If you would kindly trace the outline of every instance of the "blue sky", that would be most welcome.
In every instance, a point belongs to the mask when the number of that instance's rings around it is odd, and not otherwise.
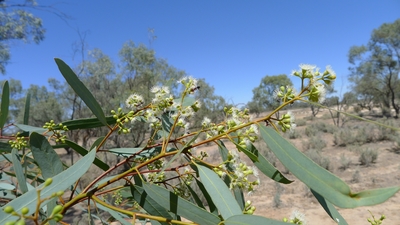
[[[38,0],[39,5],[50,5],[55,4],[56,8],[72,17],[67,23],[56,16],[42,11],[31,11],[36,15],[42,18],[44,26],[47,30],[45,40],[38,45],[13,42],[11,46],[11,62],[6,68],[8,73],[0,79],[12,78],[21,80],[26,89],[30,84],[47,85],[48,78],[52,77],[63,80],[53,59],[55,57],[61,58],[74,68],[79,62],[80,58],[73,54],[72,44],[80,39],[75,29],[86,32],[87,49],[99,48],[118,63],[118,52],[128,40],[149,45],[148,28],[154,28],[157,38],[151,46],[156,52],[157,56],[166,59],[168,63],[198,78],[205,78],[208,83],[215,87],[215,93],[224,97],[231,103],[245,103],[252,99],[252,89],[258,86],[262,77],[269,75],[288,74],[301,63],[314,64],[323,69],[327,65],[331,65],[337,74],[336,89],[348,87],[347,79],[349,65],[347,55],[349,48],[353,45],[367,44],[373,29],[377,28],[383,23],[391,23],[400,17],[400,1],[394,0],[369,1],[333,0],[313,1],[309,0],[297,1],[293,0],[271,1],[231,1],[225,0],[213,1],[209,0],[199,1],[179,0],[163,1],[142,1],[130,0],[108,1],[91,1],[73,0],[57,3],[58,1]]]

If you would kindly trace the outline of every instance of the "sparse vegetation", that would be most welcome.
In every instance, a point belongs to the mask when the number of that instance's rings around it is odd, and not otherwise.
[[[367,149],[362,149],[361,152],[359,159],[359,162],[362,164],[360,165],[370,166],[374,163],[375,163],[378,157],[378,151],[374,149],[366,148]]]

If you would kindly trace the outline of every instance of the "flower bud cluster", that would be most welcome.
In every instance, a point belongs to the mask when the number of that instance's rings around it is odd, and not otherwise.
[[[27,142],[24,137],[18,136],[22,133],[18,132],[15,136],[16,136],[15,140],[9,140],[9,144],[11,145],[11,148],[15,148],[19,150],[23,149],[22,148],[27,146]]]
[[[162,182],[166,179],[165,174],[164,172],[160,173],[157,172],[147,173],[147,180],[150,182]],[[148,164],[147,165],[148,170],[152,171],[153,170],[161,170],[164,164],[164,161],[160,159]],[[148,158],[147,160],[149,160]]]
[[[229,176],[231,181],[230,184],[230,189],[237,187],[243,190],[247,190],[249,195],[255,190],[256,186],[260,184],[259,174],[256,168],[247,166],[245,162],[242,162],[237,152],[229,151],[227,159],[224,163],[217,167],[213,169],[217,174],[221,177]],[[233,169],[227,169],[227,167],[231,168]],[[252,176],[255,178],[250,178]]]
[[[182,84],[186,87],[185,88],[184,94],[194,94],[194,92],[200,88],[198,85],[198,81],[192,77],[188,76],[186,76],[179,80],[178,83]]]
[[[282,132],[291,131],[296,127],[296,124],[294,124],[294,115],[289,111],[288,113],[284,114],[278,122],[278,124],[281,128]]]
[[[62,132],[67,131],[69,130],[67,126],[63,125],[62,123],[56,124],[55,124],[54,120],[50,120],[50,122],[46,122],[43,128],[47,129],[52,132],[53,132],[52,136],[55,140],[57,142],[65,143],[65,141],[67,138],[67,136]]]
[[[286,102],[292,100],[296,95],[297,94],[295,89],[293,87],[289,86],[281,86],[280,88],[274,91],[274,99],[275,99],[280,102]]]
[[[118,108],[117,111],[117,113],[115,110],[111,110],[111,114],[112,114],[114,119],[116,119],[116,125],[119,127],[118,134],[122,134],[120,133],[126,134],[130,132],[130,128],[126,128],[125,124],[133,120],[134,116],[134,111],[130,111],[126,114],[122,112],[122,108]]]
[[[284,218],[283,221],[288,223],[302,225],[306,225],[307,223],[305,219],[305,218],[304,214],[296,210],[294,210],[289,218],[290,219]]]
[[[114,192],[112,196],[115,200],[114,199],[114,204],[116,205],[120,205],[122,203],[123,199],[123,197],[120,191],[118,190]]]
[[[252,203],[249,199],[247,202],[246,200],[245,206],[243,212],[245,214],[250,214],[250,215],[254,214],[254,213],[256,209],[256,207],[251,205],[253,204]]]
[[[327,66],[325,71],[323,73],[319,72],[319,68],[314,65],[302,64],[300,66],[301,69],[297,71],[292,71],[292,75],[296,76],[302,79],[302,84],[306,78],[309,82],[306,88],[306,91],[303,97],[307,97],[309,101],[322,103],[325,99],[326,89],[325,85],[331,85],[336,78],[336,74],[331,67],[332,66]]]
[[[135,110],[143,106],[144,104],[144,100],[142,96],[138,94],[132,94],[127,98],[126,102],[125,102],[127,107],[133,110]]]
[[[229,109],[225,107],[224,110],[226,114],[227,118],[226,122],[221,124],[216,125],[216,124],[211,122],[209,118],[205,117],[202,122],[202,127],[206,134],[206,138],[209,139],[218,135],[229,131],[239,126],[250,122],[250,115],[248,109],[240,110],[235,107],[229,108]],[[236,135],[238,138],[238,143],[241,147],[246,148],[249,143],[252,143],[257,140],[259,131],[257,126],[253,124],[244,128],[240,129],[236,131]]]

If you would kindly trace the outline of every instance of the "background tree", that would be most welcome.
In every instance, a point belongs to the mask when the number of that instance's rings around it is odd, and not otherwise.
[[[398,101],[400,90],[399,74],[400,72],[400,19],[399,19],[392,23],[385,23],[377,29],[373,30],[369,43],[365,46],[355,46],[351,47],[348,55],[349,62],[354,66],[350,68],[351,74],[349,80],[353,83],[354,89],[361,99],[375,102],[381,104],[382,109],[394,109],[396,118],[398,118],[400,107]]]
[[[282,75],[268,76],[268,75],[263,78],[262,79],[259,86],[253,89],[253,96],[252,100],[246,105],[252,113],[260,114],[262,112],[276,108],[280,104],[274,96],[274,91],[283,86],[293,86],[291,81],[286,74],[280,74]]]
[[[20,40],[26,42],[34,41],[32,42],[38,43],[44,39],[45,30],[42,25],[42,20],[32,14],[25,9],[31,7],[36,7],[37,3],[33,0],[27,0],[20,4],[6,4],[10,1],[0,1],[0,73],[4,74],[6,71],[5,66],[10,61],[9,41]]]

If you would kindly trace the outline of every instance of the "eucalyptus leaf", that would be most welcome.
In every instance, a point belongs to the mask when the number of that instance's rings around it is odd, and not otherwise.
[[[395,194],[400,188],[399,186],[378,189],[368,190],[357,193],[352,192],[347,184],[336,176],[318,165],[298,150],[289,142],[273,129],[264,125],[260,125],[261,135],[265,142],[271,150],[287,169],[300,180],[328,201],[337,206],[343,208],[353,208],[361,206],[367,206],[382,203]]]
[[[32,153],[34,158],[38,164],[38,165],[41,170],[43,178],[45,179],[53,177],[63,171],[63,164],[60,159],[58,155],[51,146],[46,137],[43,136],[33,131],[30,136],[30,140],[29,140]]]
[[[56,58],[55,59],[56,63],[60,71],[66,80],[67,82],[75,92],[82,100],[99,120],[104,126],[108,126],[106,118],[104,114],[103,110],[92,94],[68,65],[60,59]]]
[[[185,218],[196,223],[204,225],[212,225],[219,224],[220,220],[219,217],[207,211],[180,197],[164,188],[160,187],[156,185],[147,183],[143,183],[143,187],[146,192],[152,199],[156,199],[159,204],[169,211]]]
[[[154,199],[145,192],[143,188],[137,185],[131,185],[130,188],[132,196],[136,201],[145,211],[151,215],[164,217],[165,218],[169,219],[173,219],[173,216],[170,214],[166,208],[160,205],[158,199]],[[168,223],[159,223],[167,225]]]
[[[344,218],[341,215],[331,203],[325,199],[320,195],[316,192],[311,189],[312,194],[314,195],[320,204],[331,218],[337,223],[340,225],[348,225]]]
[[[66,140],[65,143],[70,147],[81,155],[84,156],[89,152],[84,148],[77,144],[69,140]],[[108,170],[109,169],[109,165],[105,163],[96,157],[94,160],[93,164],[100,168],[104,171]],[[96,147],[95,145],[94,147]]]
[[[25,105],[24,110],[24,116],[23,123],[26,125],[30,124],[29,123],[30,106],[31,95],[29,91],[26,97]]]
[[[10,94],[9,89],[9,85],[8,81],[5,81],[3,86],[3,90],[1,99],[0,114],[0,129],[3,129],[8,117],[9,108]]]
[[[269,219],[261,216],[253,215],[235,215],[231,217],[224,221],[224,225],[287,225],[290,224],[285,222]]]
[[[236,200],[229,189],[221,179],[215,172],[204,166],[197,165],[199,172],[200,177],[203,184],[209,194],[220,212],[223,218],[228,218],[234,215],[238,215],[242,214],[242,211]]]
[[[53,177],[53,181],[51,185],[44,188],[41,192],[41,198],[45,198],[50,196],[57,191],[64,190],[71,186],[75,182],[89,169],[95,157],[96,151],[92,151],[76,163],[61,173]],[[35,211],[36,206],[37,202],[37,189],[42,189],[45,184],[41,184],[35,189],[31,190],[15,199],[7,204],[0,208],[0,224],[4,224],[5,222],[18,219],[17,217],[7,214],[3,211],[4,207],[11,206],[13,207],[15,211],[20,212],[23,207],[27,207],[31,212]]]
[[[22,168],[20,158],[18,154],[18,150],[14,148],[12,151],[11,155],[12,160],[12,164],[17,178],[20,190],[24,193],[28,192],[28,188],[26,184],[26,180],[25,175]]]

